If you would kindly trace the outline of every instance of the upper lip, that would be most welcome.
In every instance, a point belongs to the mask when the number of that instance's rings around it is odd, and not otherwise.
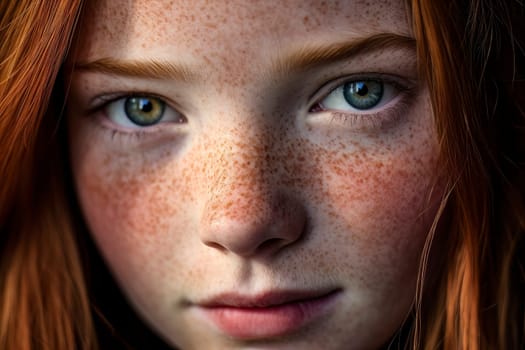
[[[341,290],[337,288],[330,288],[332,289],[312,290],[276,290],[259,293],[255,295],[245,295],[234,292],[229,292],[221,293],[197,303],[200,307],[211,308],[227,307],[238,308],[262,308],[276,306],[291,303],[308,301],[328,296],[336,293]]]

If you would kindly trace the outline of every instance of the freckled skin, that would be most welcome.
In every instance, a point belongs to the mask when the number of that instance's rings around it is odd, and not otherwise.
[[[89,228],[114,275],[135,308],[163,338],[182,349],[374,349],[387,342],[406,316],[413,298],[419,254],[436,210],[436,190],[430,195],[436,181],[438,149],[427,90],[422,84],[395,121],[382,127],[354,127],[327,119],[307,122],[293,102],[316,90],[303,75],[282,82],[269,75],[268,62],[295,44],[339,42],[379,31],[409,34],[410,30],[402,1],[284,1],[280,2],[214,1],[100,1],[89,12],[79,38],[77,60],[86,61],[103,57],[168,59],[201,67],[203,79],[186,85],[179,94],[176,81],[136,83],[174,100],[188,111],[186,125],[165,125],[163,131],[142,137],[111,135],[93,117],[79,116],[83,99],[109,78],[73,76],[72,96],[68,110],[73,173],[81,205]],[[272,289],[317,289],[329,286],[344,290],[330,316],[286,337],[243,342],[227,337],[200,320],[185,305],[229,290],[249,294]],[[354,60],[349,73],[374,71],[375,66],[387,65],[394,75],[414,71],[413,58],[379,53]],[[302,91],[287,99],[290,88]]]

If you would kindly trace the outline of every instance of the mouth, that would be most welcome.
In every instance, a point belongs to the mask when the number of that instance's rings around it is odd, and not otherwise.
[[[341,289],[332,289],[316,291],[270,291],[253,296],[242,295],[235,293],[223,293],[212,298],[196,304],[198,311],[221,332],[233,338],[246,340],[278,337],[292,333],[326,314],[333,306],[341,293]]]

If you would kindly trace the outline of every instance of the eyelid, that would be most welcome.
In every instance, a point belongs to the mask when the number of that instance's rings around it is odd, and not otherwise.
[[[363,73],[348,75],[334,79],[324,84],[308,98],[310,101],[314,101],[309,109],[318,104],[331,93],[335,91],[340,86],[350,82],[364,80],[375,80],[383,82],[383,83],[392,85],[401,92],[411,91],[415,89],[417,85],[415,81],[391,74],[379,73],[372,73]]]
[[[107,131],[111,132],[112,136],[118,135],[127,136],[144,136],[158,132],[167,131],[166,126],[168,124],[177,124],[180,131],[180,125],[187,124],[187,119],[184,114],[180,112],[178,108],[174,107],[170,100],[151,92],[135,91],[126,91],[121,93],[117,92],[99,94],[90,100],[86,115],[92,117],[95,122],[101,127]],[[128,125],[116,122],[112,117],[108,115],[108,110],[112,104],[121,103],[126,99],[133,97],[142,97],[156,99],[165,104],[163,119],[174,115],[181,120],[176,123],[172,121],[159,122],[150,126],[131,125],[134,123],[130,120]],[[120,113],[126,113],[123,109]]]
[[[99,94],[95,96],[89,100],[87,110],[89,114],[93,113],[116,101],[120,99],[134,97],[149,97],[157,99],[161,101],[171,108],[180,113],[177,105],[172,101],[164,97],[154,93],[139,90],[135,91],[115,92]]]
[[[349,75],[329,81],[316,91],[313,102],[308,109],[308,119],[309,123],[331,125],[340,125],[346,128],[346,130],[373,132],[377,132],[385,130],[398,124],[408,112],[413,100],[417,96],[418,86],[417,81],[412,80],[389,74],[365,73]],[[359,81],[370,81],[370,80],[382,82],[384,84],[389,84],[398,91],[392,99],[380,106],[362,110],[353,107],[348,110],[333,109],[327,108],[314,111],[314,108],[322,106],[322,102],[331,94],[344,85],[348,83]]]

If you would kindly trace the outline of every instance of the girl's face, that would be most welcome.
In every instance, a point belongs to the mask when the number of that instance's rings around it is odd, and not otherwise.
[[[437,208],[437,143],[427,89],[417,76],[415,49],[403,1],[196,1],[106,0],[89,9],[78,38],[68,108],[72,165],[78,196],[90,231],[118,282],[140,315],[166,340],[180,349],[374,349],[387,342],[408,314],[414,295],[419,255]]]

